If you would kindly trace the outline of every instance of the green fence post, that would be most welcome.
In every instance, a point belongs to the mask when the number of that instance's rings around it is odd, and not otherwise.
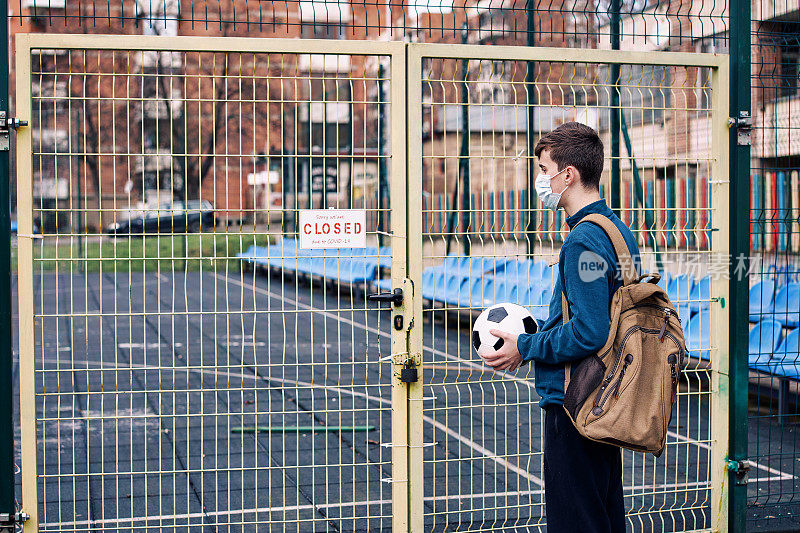
[[[471,238],[469,234],[469,220],[470,176],[470,136],[469,111],[469,89],[467,83],[469,75],[469,60],[463,59],[461,65],[462,73],[464,78],[461,88],[461,96],[462,104],[461,109],[462,131],[462,142],[460,151],[459,166],[462,184],[462,230],[464,234],[463,252],[466,257],[470,255],[470,243]],[[467,24],[462,25],[461,40],[463,45],[468,43],[468,35],[469,29]],[[454,206],[457,205],[454,201]]]
[[[383,208],[384,186],[387,176],[387,167],[385,159],[386,155],[385,122],[385,103],[386,97],[384,84],[385,68],[382,62],[378,68],[378,163],[377,198],[376,215],[377,213],[377,225],[378,243],[381,248],[384,244],[384,236],[385,228]]]
[[[729,531],[745,531],[747,495],[745,460],[748,454],[748,388],[749,384],[748,359],[748,294],[749,280],[746,274],[749,270],[749,192],[750,148],[749,125],[751,108],[750,93],[751,71],[751,16],[749,0],[732,0],[730,7],[730,111],[734,126],[730,130],[730,242],[731,260],[729,295],[730,371],[729,448],[728,460],[729,472]]]
[[[536,235],[535,235],[537,216],[534,209],[536,205],[535,190],[535,180],[537,173],[534,158],[535,141],[534,136],[534,130],[535,118],[534,114],[535,88],[535,62],[528,62],[526,74],[527,116],[526,138],[527,142],[527,179],[526,234],[527,255],[532,256],[534,252]],[[528,0],[526,4],[527,24],[527,46],[535,46],[534,28],[535,0]]]
[[[620,80],[620,63],[611,63],[610,68],[610,82],[612,86],[610,106],[611,165],[611,207],[617,215],[621,216],[621,193],[620,148],[620,90],[619,86]],[[619,50],[621,42],[620,29],[620,20],[621,0],[611,0],[610,11],[610,42],[612,50]]]
[[[8,135],[1,133],[6,139],[0,139],[0,328],[3,336],[0,345],[0,403],[0,426],[6,428],[0,441],[0,513],[6,513],[12,518],[15,512],[13,390],[12,382],[13,368],[12,343],[11,251],[10,222],[11,218],[9,164]],[[9,65],[8,0],[0,0],[0,112],[5,114],[0,120],[6,121],[9,117],[9,89],[8,85]],[[3,130],[7,123],[0,125]],[[0,527],[8,524],[0,523]]]

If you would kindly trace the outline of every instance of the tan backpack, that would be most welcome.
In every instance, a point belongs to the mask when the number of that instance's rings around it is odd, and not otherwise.
[[[667,429],[670,422],[685,351],[685,342],[677,312],[663,289],[657,285],[659,274],[637,276],[629,250],[620,231],[610,219],[600,214],[589,214],[579,222],[591,222],[600,226],[609,237],[615,249],[624,284],[613,295],[610,308],[610,324],[608,340],[600,351],[578,362],[566,365],[564,408],[580,434],[591,440],[660,455],[664,449]],[[562,286],[562,319],[565,324],[569,319],[568,303]]]

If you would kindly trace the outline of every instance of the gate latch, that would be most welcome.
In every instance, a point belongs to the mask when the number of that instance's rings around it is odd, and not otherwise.
[[[736,128],[737,134],[737,146],[751,146],[751,135],[753,122],[749,111],[740,111],[738,117],[729,117],[729,126]]]
[[[727,460],[727,469],[735,474],[736,479],[735,482],[736,485],[746,485],[748,481],[748,475],[750,470],[750,466],[748,462],[744,460]]]
[[[20,120],[16,118],[7,118],[7,114],[6,111],[0,111],[0,151],[9,151],[10,145],[9,135],[11,128],[15,130],[20,127],[27,126],[29,122]]]
[[[369,294],[366,298],[371,301],[384,302],[390,302],[394,304],[394,306],[399,307],[403,302],[403,290],[400,288],[395,288],[393,292],[389,293],[385,293]]]

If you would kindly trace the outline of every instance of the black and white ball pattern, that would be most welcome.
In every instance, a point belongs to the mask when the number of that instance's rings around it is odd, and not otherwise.
[[[535,333],[538,328],[536,321],[527,309],[519,305],[511,303],[500,303],[485,309],[478,317],[473,326],[472,339],[474,348],[480,356],[492,354],[503,346],[504,340],[489,333],[492,328],[514,334]]]

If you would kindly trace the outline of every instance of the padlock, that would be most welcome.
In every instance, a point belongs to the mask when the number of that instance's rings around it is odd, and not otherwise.
[[[414,383],[418,381],[418,373],[414,363],[414,359],[408,359],[405,364],[400,373],[400,381],[404,383]]]

